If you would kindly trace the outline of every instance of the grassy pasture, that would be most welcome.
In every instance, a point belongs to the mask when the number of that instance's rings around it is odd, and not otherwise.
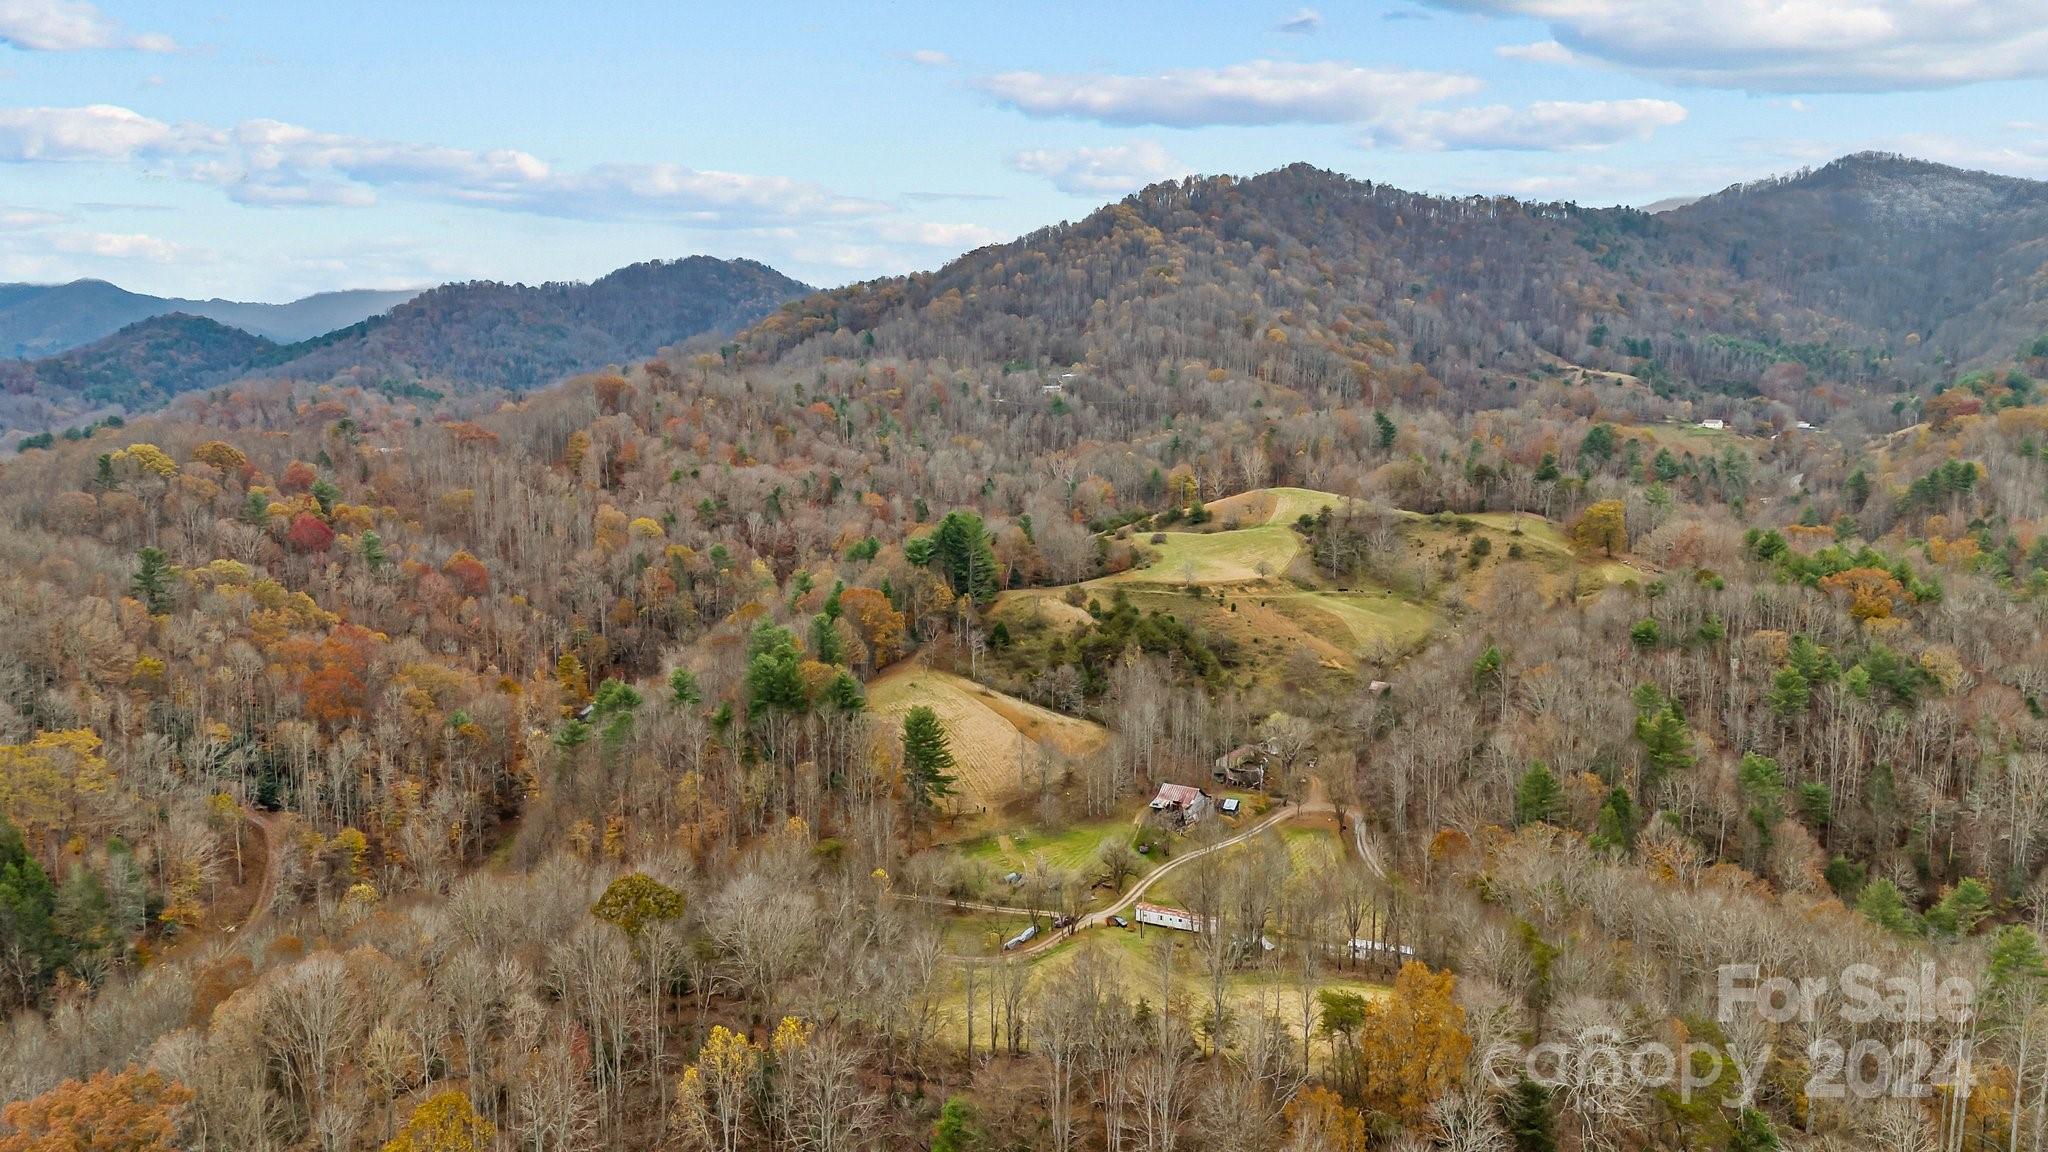
[[[1024,793],[1027,776],[1042,755],[1050,755],[1055,763],[1089,754],[1108,739],[1107,730],[1091,722],[1067,716],[1003,694],[958,676],[905,661],[868,683],[869,708],[897,723],[884,726],[884,739],[900,731],[900,718],[914,706],[930,706],[945,727],[957,766],[957,804],[998,807]]]
[[[1150,557],[1147,564],[1088,583],[1094,585],[1136,584],[1211,585],[1254,582],[1283,576],[1302,551],[1302,539],[1290,528],[1280,525],[1262,525],[1255,527],[1209,533],[1193,532],[1166,532],[1162,543],[1143,545]]]

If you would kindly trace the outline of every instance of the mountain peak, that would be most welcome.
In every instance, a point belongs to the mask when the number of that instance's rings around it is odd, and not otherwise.
[[[1849,194],[1877,200],[1877,206],[1901,213],[1923,208],[1938,217],[1956,215],[1955,210],[2048,201],[2048,183],[1960,167],[1888,152],[1865,151],[1844,155],[1822,166],[1733,185],[1699,202],[1704,205],[1780,192],[1834,195]],[[1887,205],[1881,201],[1903,195],[1906,201]]]

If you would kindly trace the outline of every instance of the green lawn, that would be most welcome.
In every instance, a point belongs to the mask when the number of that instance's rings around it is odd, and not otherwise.
[[[1438,616],[1430,607],[1386,590],[1374,592],[1303,591],[1279,594],[1270,599],[1283,612],[1306,614],[1307,619],[1298,618],[1303,625],[1329,637],[1323,622],[1332,620],[1349,634],[1354,648],[1363,649],[1385,646],[1401,651],[1421,644],[1438,622]]]
[[[1149,535],[1136,538],[1151,559],[1145,565],[1093,581],[1089,585],[1107,585],[1120,583],[1219,584],[1245,583],[1282,577],[1302,550],[1302,540],[1293,529],[1280,525],[1266,525],[1223,532],[1165,532],[1163,543],[1153,544]]]
[[[1129,814],[1099,820],[1082,822],[1057,829],[1046,829],[1031,825],[1022,825],[990,832],[949,846],[949,850],[1005,870],[1025,870],[1034,858],[1042,855],[1048,864],[1055,869],[1083,872],[1091,871],[1105,841],[1116,838],[1129,838],[1136,832]]]
[[[1275,497],[1275,508],[1269,523],[1292,526],[1302,515],[1317,515],[1325,506],[1335,511],[1340,510],[1352,499],[1332,493],[1302,488],[1282,487],[1271,490]]]

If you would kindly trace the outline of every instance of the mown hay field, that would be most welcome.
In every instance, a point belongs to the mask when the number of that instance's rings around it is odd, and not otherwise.
[[[878,739],[900,739],[900,720],[912,707],[930,706],[945,729],[954,758],[958,807],[977,806],[997,807],[1021,795],[1031,772],[1042,755],[1051,757],[1055,765],[1090,754],[1108,739],[1108,731],[1097,724],[1061,714],[995,691],[967,679],[907,661],[883,673],[868,684],[869,707],[878,716],[888,718]]]

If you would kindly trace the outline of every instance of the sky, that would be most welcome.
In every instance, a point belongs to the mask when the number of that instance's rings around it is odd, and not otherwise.
[[[938,266],[963,251],[1083,215],[1148,183],[1194,173],[1249,175],[1299,161],[1419,191],[1644,205],[1876,149],[2048,180],[2048,0],[1360,0],[1307,7],[1254,0],[975,4],[958,1],[712,4],[613,0],[580,4],[267,0],[0,0],[0,281],[54,282],[93,276],[159,295],[280,301],[330,289],[418,287],[451,280],[587,280],[630,262],[695,254],[755,258],[819,287]]]

